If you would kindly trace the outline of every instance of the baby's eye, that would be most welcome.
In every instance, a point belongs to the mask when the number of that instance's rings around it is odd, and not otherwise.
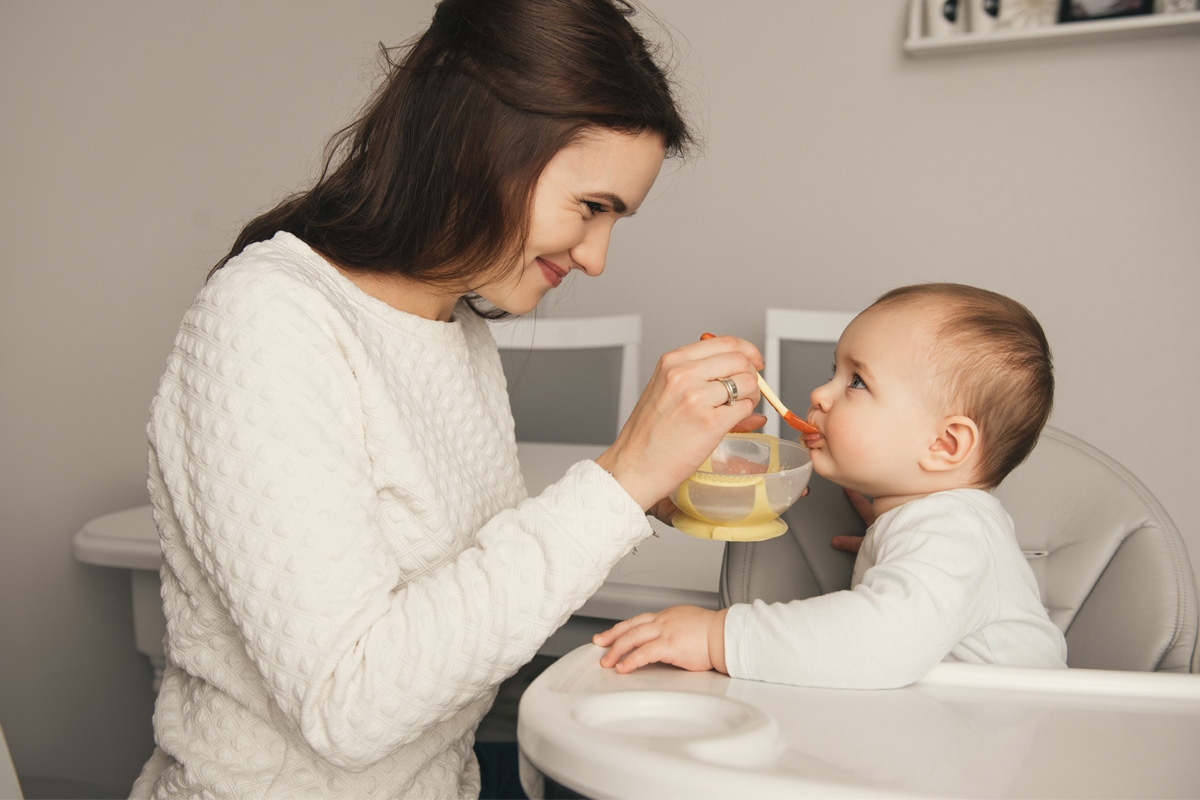
[[[856,372],[852,377],[852,379],[849,385],[850,388],[866,388],[865,384],[859,375]]]

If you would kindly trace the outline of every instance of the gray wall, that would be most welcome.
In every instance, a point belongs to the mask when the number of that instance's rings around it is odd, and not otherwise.
[[[1194,565],[1200,557],[1200,506],[1196,499],[1200,323],[1197,319],[1200,175],[1200,37],[1189,35],[914,59],[902,55],[905,3],[648,0],[673,31],[680,78],[708,142],[701,158],[669,168],[639,215],[620,224],[605,276],[560,287],[547,315],[644,313],[643,379],[659,353],[713,329],[761,341],[766,306],[856,311],[888,287],[921,280],[959,280],[1010,293],[1039,314],[1055,348],[1061,389],[1053,423],[1100,446],[1136,472],[1166,505],[1188,539]],[[132,648],[127,575],[73,562],[69,540],[84,520],[144,502],[146,410],[183,310],[242,222],[314,172],[326,135],[347,119],[374,74],[375,42],[400,42],[429,20],[432,0],[273,0],[187,4],[128,0],[35,3],[0,0],[0,219],[6,263],[0,301],[2,367],[0,468],[0,717],[19,769],[127,787],[151,748],[149,670]]]

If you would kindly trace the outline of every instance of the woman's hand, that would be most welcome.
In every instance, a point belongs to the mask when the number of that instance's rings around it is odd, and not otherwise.
[[[595,460],[615,477],[642,509],[665,513],[671,510],[659,503],[710,456],[726,432],[758,429],[766,419],[753,411],[760,397],[757,385],[757,371],[763,367],[762,355],[752,343],[726,335],[683,346],[662,356],[647,386],[613,445]],[[737,400],[728,405],[729,393],[720,379],[730,378],[737,387]]]
[[[665,497],[647,509],[647,514],[656,518],[668,525],[672,524],[673,517],[679,510],[675,503],[669,497]]]

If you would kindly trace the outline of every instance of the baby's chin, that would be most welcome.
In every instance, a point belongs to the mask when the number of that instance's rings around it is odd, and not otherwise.
[[[839,470],[835,462],[823,448],[810,449],[810,456],[812,460],[814,473],[845,489],[851,490],[867,496],[872,496],[872,490],[876,487],[870,487]]]
[[[840,483],[836,465],[823,446],[819,446],[809,447],[809,453],[813,466],[813,472],[822,477],[837,483]]]

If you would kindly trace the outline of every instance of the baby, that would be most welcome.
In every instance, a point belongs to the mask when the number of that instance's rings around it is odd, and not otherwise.
[[[851,321],[838,342],[832,379],[812,392],[808,418],[822,433],[803,436],[817,473],[869,499],[873,523],[862,541],[849,590],[783,603],[738,604],[718,612],[684,605],[637,616],[593,637],[596,645],[609,648],[600,663],[624,673],[655,661],[695,670],[716,669],[735,677],[799,685],[852,688],[889,688],[913,683],[940,661],[1065,668],[1066,640],[1042,607],[1035,578],[1018,545],[1012,520],[990,491],[1031,452],[1050,413],[1053,394],[1052,356],[1040,324],[1024,306],[1002,295],[969,286],[942,283],[909,286],[890,291]]]

